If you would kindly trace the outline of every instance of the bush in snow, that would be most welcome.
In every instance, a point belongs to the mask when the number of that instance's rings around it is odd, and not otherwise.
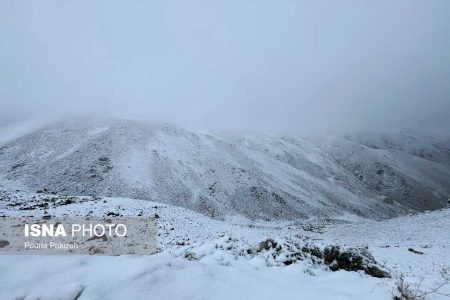
[[[373,257],[369,251],[365,248],[351,249],[343,250],[338,246],[326,246],[323,252],[323,255],[325,264],[329,266],[332,271],[342,270],[351,271],[357,271],[362,270],[367,274],[374,277],[383,278],[390,278],[388,271],[380,266],[378,264]]]
[[[250,246],[239,240],[228,237],[222,237],[211,244],[207,244],[189,249],[185,248],[182,255],[189,260],[199,260],[206,256],[211,256],[215,253],[227,253],[236,259],[240,257],[250,259],[255,257],[259,257],[263,259],[268,267],[277,266],[285,266],[302,261],[309,264],[317,266],[323,266],[332,271],[344,270],[349,271],[362,271],[371,276],[381,278],[390,278],[389,272],[378,264],[370,253],[366,248],[348,249],[342,249],[338,246],[328,246],[322,249],[315,245],[291,240],[277,240],[270,238],[263,240],[254,246]],[[218,255],[218,257],[223,257],[223,255]]]

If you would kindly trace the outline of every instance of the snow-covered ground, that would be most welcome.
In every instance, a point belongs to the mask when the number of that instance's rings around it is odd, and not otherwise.
[[[158,216],[158,253],[150,256],[19,256],[5,255],[0,257],[0,299],[240,299],[392,299],[398,277],[403,274],[408,282],[420,283],[420,289],[426,291],[438,286],[443,280],[439,271],[449,267],[450,249],[450,213],[449,209],[379,221],[366,220],[349,214],[338,221],[328,222],[317,220],[301,223],[292,221],[278,222],[253,221],[235,216],[222,220],[216,220],[183,208],[147,201],[125,198],[111,198],[73,197],[74,203],[44,207],[38,205],[51,195],[3,191],[0,204],[0,216],[43,215],[45,210],[48,214],[59,216],[66,214],[72,216],[95,215],[102,216],[112,211],[128,216],[142,215],[147,216]],[[315,245],[320,248],[330,244],[335,244],[350,247],[366,246],[378,262],[389,269],[393,278],[375,278],[360,272],[330,271],[328,267],[309,259],[302,259],[288,265],[282,263],[290,253],[284,248],[275,256],[272,250],[256,252],[250,255],[246,253],[268,238],[294,245]],[[443,295],[435,293],[426,296],[430,299],[447,299]],[[445,286],[438,292],[449,293],[450,287]],[[409,247],[424,254],[410,252]]]
[[[315,271],[315,275],[308,274],[302,264],[296,264],[285,267],[266,267],[260,262],[230,259],[230,263],[226,266],[218,253],[200,261],[189,261],[165,252],[154,256],[144,257],[49,257],[1,257],[1,286],[0,295],[1,299],[209,299],[381,299],[391,299],[392,281],[376,279],[353,272],[339,272]]]
[[[169,124],[113,119],[99,120],[85,119],[46,124],[31,122],[0,128],[0,217],[23,216],[104,216],[111,212],[126,216],[156,217],[157,221],[157,254],[145,256],[61,256],[0,255],[0,300],[7,299],[259,299],[391,299],[399,295],[398,284],[401,277],[411,293],[430,299],[447,299],[450,287],[444,284],[450,275],[450,208],[408,215],[408,213],[444,207],[450,191],[450,155],[449,140],[408,133],[381,135],[333,135],[302,137],[230,134],[215,135],[199,134]],[[360,255],[366,264],[391,278],[372,277],[372,269],[363,268],[358,271],[346,271],[334,260],[327,260],[325,254],[330,245],[340,246],[342,253]]]
[[[337,225],[329,226],[323,235],[324,243],[338,243],[342,245],[358,246],[367,244],[379,262],[385,261],[387,266],[393,271],[407,275],[427,276],[439,273],[443,266],[449,267],[450,259],[450,209],[444,209],[442,210],[422,213],[404,217],[395,218],[378,222],[367,220],[361,222],[342,225]],[[423,255],[419,255],[407,250],[411,248],[424,253]]]

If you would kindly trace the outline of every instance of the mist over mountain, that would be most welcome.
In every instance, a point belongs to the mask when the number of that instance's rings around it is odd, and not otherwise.
[[[43,190],[68,195],[92,195],[139,198],[185,207],[213,217],[221,217],[238,214],[254,219],[288,219],[318,217],[333,217],[348,213],[375,219],[392,217],[410,211],[420,211],[444,207],[450,194],[450,146],[447,140],[409,133],[382,134],[288,136],[284,135],[242,134],[237,133],[217,135],[199,134],[171,124],[120,119],[78,118],[34,127],[22,126],[15,136],[12,129],[5,130],[0,148],[0,169],[2,178],[31,191]]]
[[[21,3],[16,1],[2,2],[0,9],[0,122],[11,117],[94,113],[123,117],[173,122],[191,130],[253,129],[268,132],[304,133],[331,130],[402,130],[406,129],[444,131],[450,127],[450,87],[449,83],[450,53],[450,3],[446,1],[373,1],[369,3],[352,0],[343,2],[285,1],[275,4],[271,1],[245,2],[233,0],[221,3],[198,1],[188,3],[168,1],[154,2],[136,1],[124,7],[121,1],[79,3],[78,1]]]

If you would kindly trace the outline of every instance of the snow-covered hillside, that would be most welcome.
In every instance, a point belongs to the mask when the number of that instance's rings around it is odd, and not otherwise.
[[[312,138],[316,145],[332,157],[340,165],[355,176],[362,184],[379,195],[382,195],[387,203],[395,201],[415,210],[437,209],[443,207],[449,198],[450,176],[450,141],[444,138],[438,139],[427,136],[405,132],[391,135],[379,135],[369,134],[338,137],[329,136],[317,137]]]
[[[222,218],[228,215],[241,215],[254,219],[259,219],[336,218],[345,213],[376,219],[390,218],[410,210],[423,210],[444,207],[450,194],[450,146],[444,142],[431,144],[429,139],[407,136],[402,139],[395,136],[382,146],[378,140],[367,135],[371,142],[335,136],[322,136],[309,138],[260,135],[218,135],[197,134],[174,125],[115,119],[75,119],[51,124],[13,138],[4,139],[0,147],[0,177],[29,191],[46,190],[60,194],[77,195],[96,195],[145,199],[174,205],[194,210],[209,216]]]
[[[32,194],[2,189],[0,205],[0,216],[50,215],[59,216],[66,214],[74,216],[104,216],[109,212],[113,211],[125,216],[158,216],[158,253],[151,256],[21,256],[6,255],[0,256],[0,299],[185,299],[367,299],[391,299],[398,295],[398,282],[401,277],[412,286],[410,290],[422,293],[430,292],[446,282],[440,272],[449,268],[450,236],[444,232],[450,225],[450,210],[446,209],[380,221],[375,221],[347,216],[333,222],[263,221],[253,221],[241,217],[224,220],[216,220],[186,209],[149,201],[125,198],[71,197],[70,203],[63,201],[65,197],[42,193]],[[346,249],[361,247],[371,252],[379,265],[390,273],[391,278],[376,278],[359,271],[350,272],[342,270],[332,272],[329,266],[310,254],[311,249],[321,251],[329,245],[338,245]],[[450,293],[450,286],[444,285],[435,293],[428,294],[426,299],[447,299],[444,295]],[[58,198],[52,205],[41,205],[53,197]]]

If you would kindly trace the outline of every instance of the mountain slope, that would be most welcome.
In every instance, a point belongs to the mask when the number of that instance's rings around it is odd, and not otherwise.
[[[381,161],[386,170],[402,170],[395,173],[394,180],[387,176],[385,181],[394,186],[380,189],[376,187],[379,156],[369,151],[379,151],[342,138],[332,138],[308,139],[261,135],[239,136],[214,136],[194,133],[173,125],[116,119],[79,119],[51,124],[0,145],[0,176],[7,180],[22,184],[26,189],[35,190],[45,189],[61,194],[119,196],[152,200],[188,208],[213,217],[222,217],[229,214],[241,214],[249,218],[283,219],[318,217],[333,217],[348,213],[370,218],[386,218],[394,216],[409,208],[421,210],[442,207],[450,190],[448,165],[396,152],[388,153]],[[357,172],[362,172],[365,179],[360,181]]]
[[[312,139],[318,147],[330,155],[340,165],[355,176],[364,185],[379,195],[383,196],[388,203],[395,201],[415,210],[422,210],[443,208],[450,196],[450,175],[449,154],[450,144],[431,142],[433,138],[407,133],[388,135],[376,135],[370,134],[356,136],[336,137],[329,136]]]

